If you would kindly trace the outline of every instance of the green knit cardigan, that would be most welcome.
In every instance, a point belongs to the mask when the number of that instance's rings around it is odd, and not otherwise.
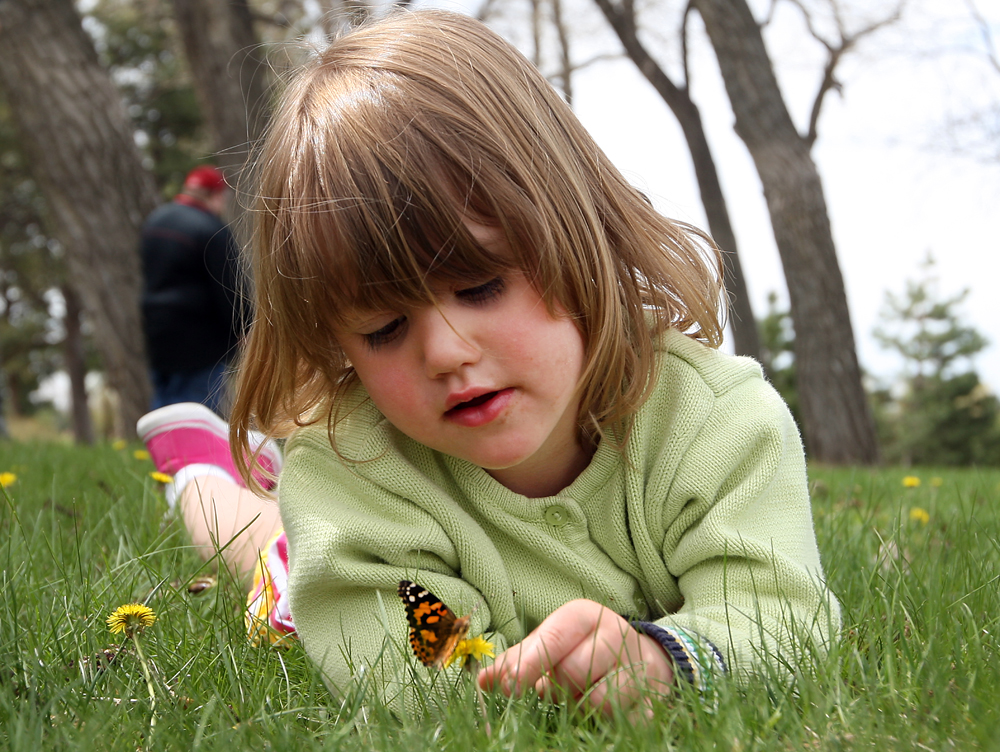
[[[302,430],[289,441],[278,494],[290,549],[289,597],[293,619],[307,653],[319,664],[333,692],[343,692],[363,674],[398,713],[412,712],[419,703],[413,687],[423,669],[409,654],[406,618],[395,591],[401,579],[413,580],[429,589],[459,614],[472,613],[471,635],[486,633],[500,651],[520,641],[557,607],[575,598],[590,598],[631,619],[654,623],[684,646],[694,666],[678,673],[703,685],[723,670],[740,676],[766,668],[784,674],[805,659],[824,654],[840,627],[839,605],[826,589],[812,522],[802,442],[787,407],[752,360],[726,355],[670,330],[662,338],[656,387],[637,415],[624,455],[606,441],[573,483],[551,498],[528,498],[509,491],[479,467],[432,450],[406,437],[387,422],[359,388],[351,395],[336,429],[336,451],[331,447],[325,422]]]

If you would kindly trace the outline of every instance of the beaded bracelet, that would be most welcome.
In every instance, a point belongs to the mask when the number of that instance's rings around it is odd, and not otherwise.
[[[637,620],[630,620],[631,626],[641,633],[651,637],[667,651],[677,668],[678,672],[685,680],[699,689],[706,689],[711,683],[710,675],[727,673],[727,667],[719,650],[709,641],[699,636],[695,640],[683,630],[663,627],[654,623]]]

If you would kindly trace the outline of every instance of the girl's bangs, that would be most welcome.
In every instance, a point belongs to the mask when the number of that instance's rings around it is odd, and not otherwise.
[[[338,324],[351,311],[397,309],[433,302],[432,288],[441,284],[462,284],[481,281],[517,264],[514,260],[491,251],[479,244],[462,221],[465,216],[482,223],[493,222],[469,211],[460,211],[450,192],[438,188],[439,196],[430,195],[430,186],[419,194],[397,186],[391,192],[393,198],[347,199],[326,196],[315,209],[298,218],[301,229],[292,233],[304,241],[303,253],[324,259],[316,271],[323,277],[319,281],[328,290],[330,308],[327,312]],[[321,245],[314,245],[316,238],[324,239]]]

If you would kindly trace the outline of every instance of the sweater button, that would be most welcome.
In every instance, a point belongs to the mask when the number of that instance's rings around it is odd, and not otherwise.
[[[569,515],[565,507],[558,505],[551,505],[544,510],[544,516],[547,523],[552,526],[558,528],[564,526],[569,520]]]

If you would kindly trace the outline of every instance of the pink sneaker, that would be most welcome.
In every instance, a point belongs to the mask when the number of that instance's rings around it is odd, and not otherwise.
[[[137,433],[148,449],[152,460],[159,471],[173,475],[186,466],[194,464],[206,464],[218,466],[229,473],[239,485],[245,486],[234,462],[230,448],[228,424],[204,404],[188,402],[169,405],[146,414],[137,423]],[[280,450],[274,441],[266,441],[258,434],[251,434],[251,443],[254,449],[263,444],[263,448],[258,458],[258,466],[275,477],[280,471],[283,461]],[[255,476],[265,489],[273,486],[273,481],[255,471]]]

